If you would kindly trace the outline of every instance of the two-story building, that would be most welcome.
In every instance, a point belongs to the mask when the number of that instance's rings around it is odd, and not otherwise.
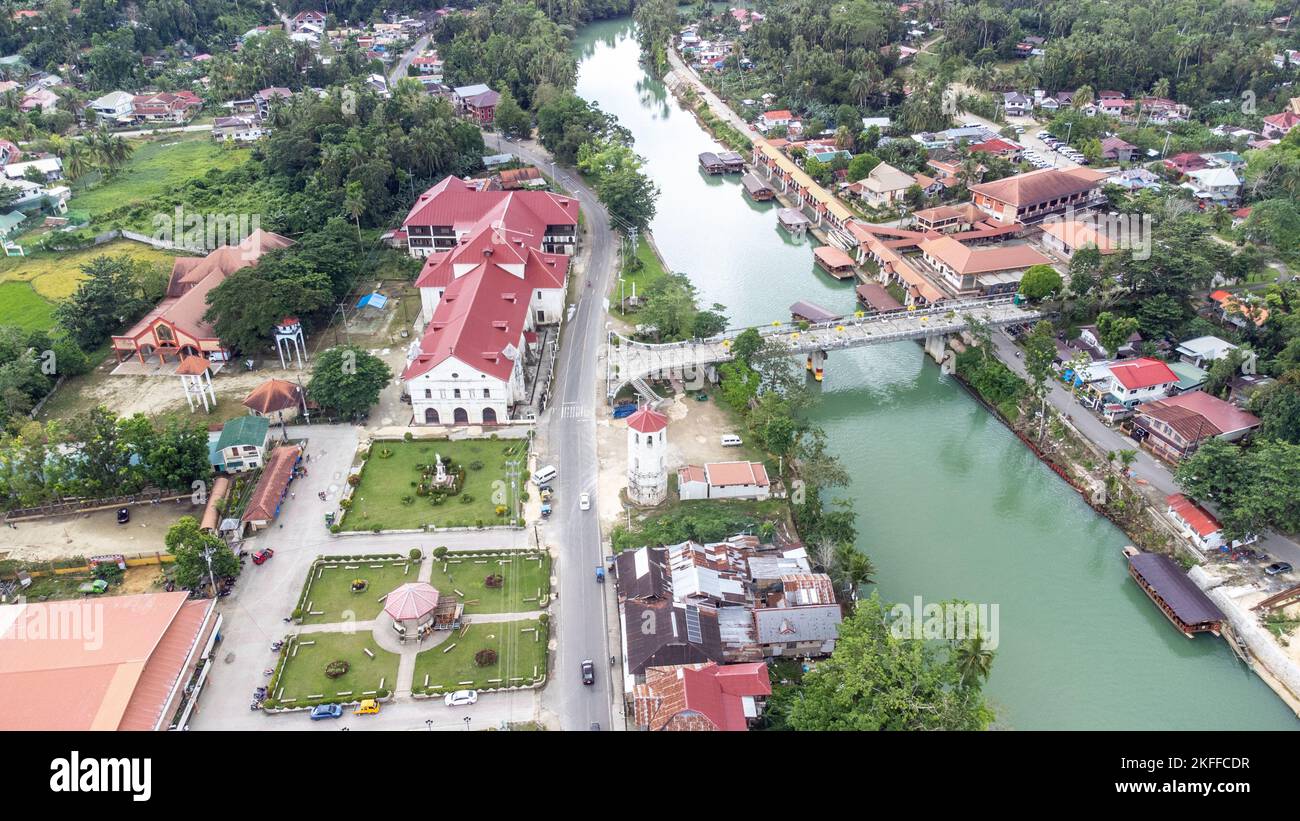
[[[1119,403],[1130,409],[1141,403],[1164,398],[1179,381],[1178,377],[1162,360],[1144,357],[1110,365],[1110,376],[1103,388]]]
[[[1099,187],[1106,174],[1080,167],[1068,170],[1051,168],[1041,169],[970,187],[973,204],[1003,223],[1034,223],[1049,215],[1062,212],[1069,208],[1080,209],[1095,205],[1102,201]]]
[[[1258,418],[1230,403],[1198,390],[1142,404],[1134,408],[1134,436],[1144,448],[1169,461],[1176,462],[1190,455],[1205,441],[1211,438],[1233,441],[1242,439],[1260,425]]]
[[[922,241],[919,246],[923,260],[938,273],[940,284],[954,296],[981,295],[992,295],[1015,292],[1025,271],[1032,266],[1041,264],[1050,265],[1051,260],[1027,244],[976,247],[964,244],[950,236]]]

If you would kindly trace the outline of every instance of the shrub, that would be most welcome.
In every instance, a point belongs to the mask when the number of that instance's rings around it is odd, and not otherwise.
[[[503,584],[503,576],[500,574],[490,574],[484,578],[484,582],[485,586],[491,589],[501,588]]]
[[[380,534],[384,527],[380,524],[375,524],[371,526],[371,531],[376,534]]]
[[[475,664],[480,667],[487,667],[495,665],[498,659],[498,655],[496,651],[490,648],[486,648],[479,651],[475,654]]]
[[[482,469],[484,465],[483,465],[482,461],[476,460],[468,464],[469,469],[474,471],[478,471]]]
[[[422,552],[420,548],[413,548],[409,551],[408,556],[411,561],[419,561],[422,557]]]
[[[354,487],[359,484],[360,480],[360,473],[353,473],[348,476],[347,480],[348,484]]]
[[[507,511],[506,506],[502,505],[497,505],[495,509],[496,515],[500,516],[504,516]]]
[[[413,436],[412,432],[408,431],[403,434],[404,441],[409,442],[413,440]]]
[[[414,503],[414,499],[413,495],[406,494],[401,497],[401,503],[408,506]]]
[[[436,559],[441,560],[446,556],[448,552],[448,548],[445,546],[437,546],[433,551],[433,555]]]
[[[545,625],[549,624],[549,614],[545,613],[541,613],[538,617],[538,621],[541,625]]]
[[[460,497],[462,503],[468,504],[473,502],[474,498],[472,494],[467,493],[463,493]]]
[[[332,679],[336,679],[341,677],[349,671],[350,667],[348,662],[344,660],[336,660],[328,663],[325,668],[325,673],[328,678]]]
[[[352,505],[352,498],[346,498],[339,501],[339,507],[345,510],[349,509]]]

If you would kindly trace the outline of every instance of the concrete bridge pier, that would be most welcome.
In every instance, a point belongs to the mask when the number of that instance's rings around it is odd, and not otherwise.
[[[825,364],[827,357],[827,352],[820,350],[814,350],[807,355],[806,364],[806,370],[812,374],[815,381],[821,382],[824,376]]]
[[[935,335],[925,337],[924,342],[924,351],[930,358],[938,364],[942,365],[944,362],[947,344],[947,335]]]

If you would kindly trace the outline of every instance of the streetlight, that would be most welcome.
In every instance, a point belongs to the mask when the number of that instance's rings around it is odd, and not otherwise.
[[[466,731],[469,731],[470,726],[471,718],[470,716],[465,716],[463,720],[464,720]]]
[[[426,719],[425,723],[429,731],[432,731],[433,727],[433,720],[431,719]]]

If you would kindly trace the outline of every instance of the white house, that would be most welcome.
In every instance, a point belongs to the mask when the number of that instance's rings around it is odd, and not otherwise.
[[[1166,515],[1182,530],[1182,535],[1203,551],[1216,550],[1225,543],[1221,524],[1214,516],[1181,494],[1170,494],[1166,500],[1167,504]],[[1253,543],[1258,540],[1258,536],[1253,534],[1241,539],[1232,541],[1229,546],[1234,548]]]
[[[1235,202],[1240,195],[1241,181],[1230,167],[1210,167],[1187,173],[1188,181],[1182,185],[1192,191],[1196,198],[1219,204]]]
[[[1137,404],[1165,397],[1171,388],[1179,382],[1178,377],[1164,362],[1151,358],[1144,357],[1110,365],[1110,379],[1104,388],[1122,404],[1130,408]]]
[[[760,462],[738,461],[734,462],[708,463],[702,466],[688,465],[678,470],[678,490],[681,500],[729,498],[754,499],[767,499],[770,495],[770,483],[764,465]]]
[[[87,106],[100,118],[109,120],[130,119],[133,114],[133,95],[123,91],[112,91],[92,101]]]
[[[1214,336],[1201,336],[1179,344],[1176,350],[1182,360],[1198,367],[1205,367],[1205,363],[1216,361],[1225,357],[1238,346]]]

